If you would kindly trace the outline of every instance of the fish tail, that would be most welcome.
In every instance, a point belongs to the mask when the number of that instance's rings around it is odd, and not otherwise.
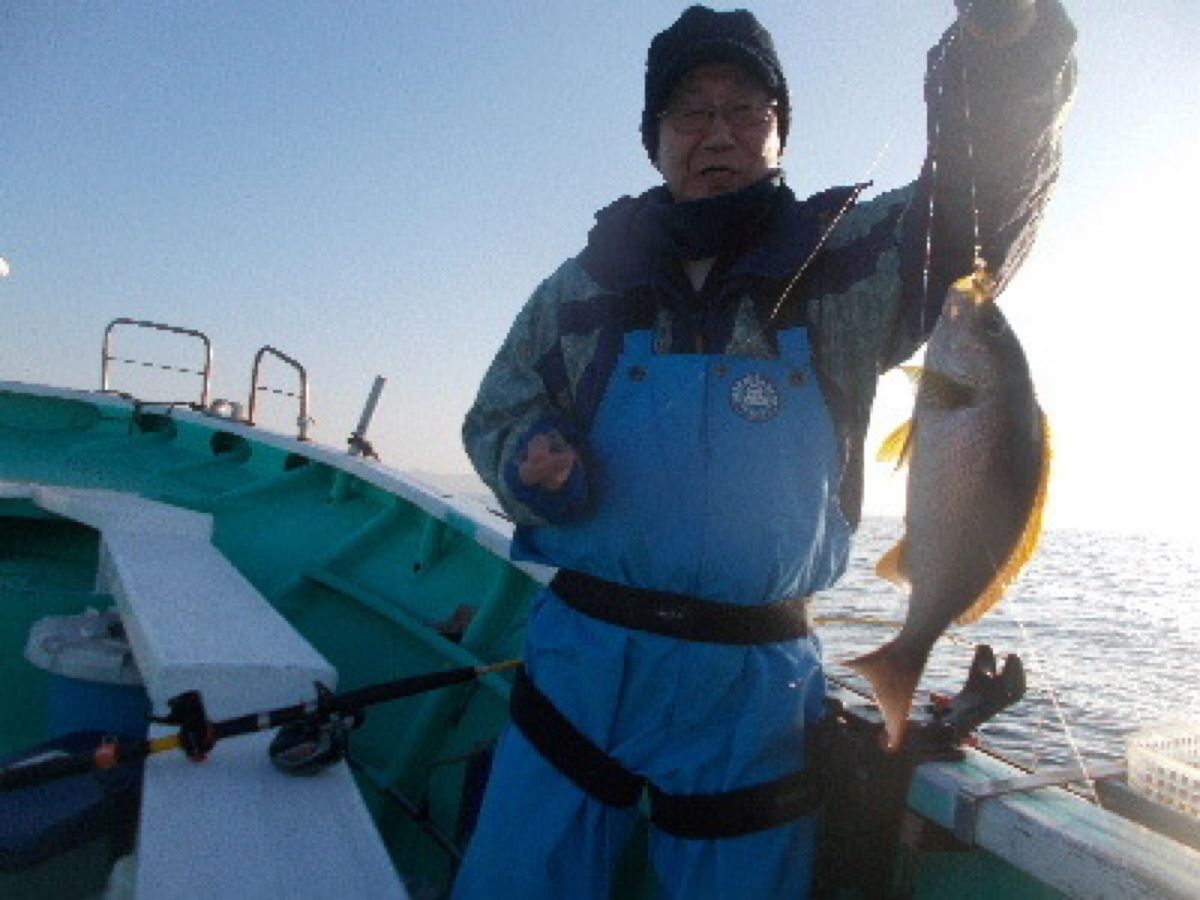
[[[891,752],[898,750],[903,740],[916,688],[924,668],[928,653],[915,655],[894,640],[874,651],[845,663],[848,667],[863,677],[870,683],[883,718],[887,737],[887,749]]]

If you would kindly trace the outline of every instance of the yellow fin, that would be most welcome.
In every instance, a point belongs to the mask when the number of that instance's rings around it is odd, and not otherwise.
[[[884,441],[877,453],[877,460],[881,462],[895,461],[898,469],[909,461],[912,451],[914,422],[910,419],[894,430]]]
[[[898,368],[907,376],[914,387],[918,386],[925,370],[922,366],[912,365],[905,365]]]
[[[1052,448],[1050,426],[1044,412],[1041,416],[1042,430],[1042,462],[1038,483],[1029,515],[1022,533],[1010,553],[974,604],[955,620],[960,624],[969,624],[979,619],[998,603],[1007,589],[1030,559],[1037,548],[1043,527],[1043,515],[1046,503],[1051,466]]]
[[[902,589],[910,587],[910,579],[907,562],[908,539],[906,535],[901,538],[899,542],[884,554],[876,564],[875,571],[878,576],[894,584]]]

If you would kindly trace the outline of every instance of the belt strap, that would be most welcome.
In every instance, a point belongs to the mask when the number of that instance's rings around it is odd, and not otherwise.
[[[740,645],[775,643],[803,638],[810,634],[807,597],[795,597],[763,605],[744,606],[705,600],[685,595],[625,586],[573,570],[560,569],[549,585],[552,591],[568,605],[581,613],[610,624],[690,641]]]
[[[638,801],[643,788],[649,788],[650,820],[660,830],[684,839],[716,839],[739,836],[779,826],[815,811],[823,802],[825,791],[819,768],[813,766],[778,779],[729,792],[699,795],[670,795],[615,761],[574,726],[533,683],[523,666],[516,673],[510,697],[512,721],[540,754],[580,788],[602,802],[615,807],[628,807]]]
[[[510,695],[510,711],[513,723],[546,760],[585,791],[602,802],[614,807],[627,807],[637,802],[645,785],[645,779],[629,771],[601,750],[571,723],[533,683],[527,674],[525,666],[517,667]]]
[[[658,828],[677,837],[691,839],[715,839],[739,836],[777,827],[814,812],[822,805],[825,793],[824,781],[815,775],[817,769],[810,767],[775,780],[721,793],[701,795],[670,795],[650,783],[651,820]]]

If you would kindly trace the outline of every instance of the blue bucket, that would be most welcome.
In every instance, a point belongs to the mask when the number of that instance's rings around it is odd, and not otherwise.
[[[97,731],[130,738],[144,738],[147,732],[147,720],[150,704],[119,616],[114,609],[103,613],[90,610],[80,615],[48,617],[37,622],[30,631],[25,654],[28,660],[49,673],[47,720],[47,736],[53,738],[80,731]]]

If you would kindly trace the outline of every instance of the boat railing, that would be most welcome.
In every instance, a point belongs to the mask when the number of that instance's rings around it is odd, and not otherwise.
[[[119,363],[176,372],[187,375],[197,375],[201,377],[202,383],[199,405],[200,409],[208,409],[210,396],[213,360],[213,351],[210,339],[201,331],[155,322],[121,317],[110,322],[105,330],[102,349],[101,391],[112,392],[110,377],[111,363]],[[119,326],[128,326],[167,332],[195,338],[203,342],[205,353],[203,369],[198,369],[162,364],[139,359],[120,357],[113,354],[112,349],[113,332]]]
[[[286,397],[297,399],[299,404],[299,414],[297,419],[298,439],[302,441],[308,440],[308,429],[313,421],[309,414],[309,393],[307,373],[300,363],[288,355],[269,345],[264,345],[256,353],[253,365],[246,423],[254,426],[259,393],[267,392]],[[269,354],[296,369],[299,377],[299,387],[297,391],[290,391],[259,384],[260,369],[263,358]]]

